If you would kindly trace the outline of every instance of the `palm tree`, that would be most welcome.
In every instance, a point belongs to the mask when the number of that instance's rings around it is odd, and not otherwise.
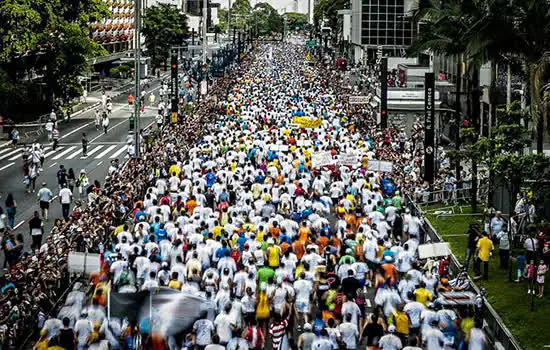
[[[422,28],[408,50],[408,55],[417,55],[427,51],[437,54],[455,56],[461,56],[467,52],[470,29],[482,17],[481,2],[475,1],[449,0],[445,1],[433,0],[420,0],[418,6],[413,13],[414,19],[422,24]],[[458,61],[456,69],[456,96],[455,111],[457,124],[461,119],[461,95],[462,63]],[[477,162],[472,158],[472,210],[477,210]],[[469,66],[472,70],[473,81],[478,83],[472,89],[472,98],[474,106],[479,99],[479,64],[473,64]],[[473,108],[471,119],[473,126],[477,125],[479,118],[479,108]],[[457,132],[455,142],[456,151],[460,151],[460,132]],[[455,171],[458,179],[460,175],[460,161],[457,156]]]
[[[550,2],[545,0],[485,0],[487,5],[482,21],[473,26],[471,31],[472,37],[468,51],[472,57],[481,61],[497,61],[504,57],[511,61],[519,61],[522,65],[529,88],[531,114],[537,118],[537,151],[541,154],[543,149],[544,127],[550,134],[550,105],[544,98],[545,92],[544,85],[549,82],[547,76],[550,66],[550,54],[547,50],[550,46]]]

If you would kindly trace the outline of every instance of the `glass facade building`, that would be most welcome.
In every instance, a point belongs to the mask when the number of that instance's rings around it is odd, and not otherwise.
[[[406,0],[362,0],[361,5],[361,44],[370,48],[381,46],[390,47],[406,47],[410,45],[415,33],[414,24],[411,17],[408,14],[409,7]]]

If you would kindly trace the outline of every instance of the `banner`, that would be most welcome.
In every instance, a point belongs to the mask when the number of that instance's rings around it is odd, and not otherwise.
[[[354,153],[348,153],[344,154],[339,154],[337,163],[338,165],[353,166],[358,165],[359,161],[358,155]]]
[[[68,268],[69,272],[74,273],[98,273],[101,267],[99,254],[85,253],[71,252],[68,256]]]
[[[321,119],[310,119],[306,117],[294,117],[293,122],[298,125],[302,128],[317,128],[322,126],[322,122]]]
[[[321,152],[313,153],[311,157],[312,163],[312,167],[315,168],[319,168],[328,165],[334,164],[336,162],[332,159],[332,155],[330,151],[326,151],[328,152]]]
[[[392,172],[393,168],[393,162],[386,161],[370,160],[369,161],[368,166],[368,170],[371,171]]]
[[[368,96],[349,96],[349,104],[365,104],[369,103],[370,99],[370,97]]]
[[[448,243],[434,243],[432,244],[424,244],[418,246],[418,250],[419,258],[422,259],[430,258],[434,257],[449,256],[451,253]]]

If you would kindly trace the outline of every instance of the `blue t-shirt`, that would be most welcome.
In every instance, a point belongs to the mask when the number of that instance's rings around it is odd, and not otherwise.
[[[316,336],[320,336],[321,331],[326,328],[326,326],[325,322],[321,319],[315,319],[313,323],[313,331]]]

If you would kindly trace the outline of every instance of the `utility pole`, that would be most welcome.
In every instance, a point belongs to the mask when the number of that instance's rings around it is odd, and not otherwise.
[[[135,141],[135,156],[138,157],[140,156],[140,113],[141,103],[140,80],[140,38],[141,4],[141,0],[135,0],[135,32],[134,34],[136,39],[135,52],[134,56],[135,60],[134,64],[135,80],[134,114],[135,126],[134,125]]]
[[[208,11],[208,0],[203,0],[203,25],[202,32],[203,30],[202,47],[202,63],[206,65],[207,55],[207,21],[208,15],[207,17]]]

